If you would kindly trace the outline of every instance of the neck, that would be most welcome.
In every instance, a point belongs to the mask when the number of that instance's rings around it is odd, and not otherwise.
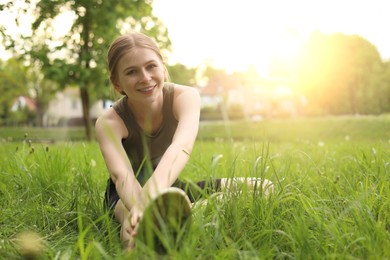
[[[141,127],[143,129],[147,132],[153,133],[157,129],[159,128],[162,122],[163,114],[163,99],[162,97],[150,103],[138,102],[128,99],[128,105],[133,114],[134,118]]]

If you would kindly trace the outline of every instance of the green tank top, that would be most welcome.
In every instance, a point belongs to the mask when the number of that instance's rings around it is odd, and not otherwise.
[[[166,150],[172,142],[173,136],[176,130],[178,123],[173,114],[173,100],[174,88],[172,83],[165,83],[163,89],[163,121],[159,130],[151,135],[147,133],[139,126],[127,104],[127,95],[114,103],[113,107],[116,112],[124,122],[128,131],[128,137],[122,140],[122,145],[126,152],[138,180],[143,186],[147,180],[151,175],[158,164],[161,158]]]

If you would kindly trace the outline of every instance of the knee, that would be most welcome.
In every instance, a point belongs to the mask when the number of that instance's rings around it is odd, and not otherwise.
[[[267,196],[274,192],[274,186],[273,182],[267,179],[255,178],[240,177],[236,177],[231,179],[225,178],[221,179],[221,187],[224,189],[231,187],[229,188],[237,189],[241,187],[246,184],[246,185],[250,191],[257,190],[261,190],[264,195]]]

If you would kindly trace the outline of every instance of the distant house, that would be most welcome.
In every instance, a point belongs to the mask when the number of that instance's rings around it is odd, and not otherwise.
[[[226,109],[241,107],[242,111],[246,118],[252,118],[280,116],[294,116],[299,113],[298,108],[302,105],[294,94],[289,86],[289,82],[284,79],[276,78],[269,78],[255,86],[248,86],[244,87],[238,86],[231,86],[227,88],[211,84],[199,89],[201,97],[201,104],[202,108],[209,108],[211,107],[218,108],[222,103]]]
[[[35,111],[36,109],[36,104],[35,100],[29,97],[25,96],[20,96],[16,98],[15,99],[11,108],[11,111],[16,112],[14,111],[19,111],[25,109],[29,110],[30,111]]]
[[[223,99],[223,93],[224,91],[222,86],[212,85],[207,85],[207,86],[199,88],[199,90],[201,98],[201,106],[202,108],[207,107],[215,107],[221,104]]]
[[[83,119],[82,104],[78,88],[66,88],[63,92],[58,92],[53,100],[49,102],[49,105],[47,111],[44,116],[44,124],[48,126],[68,126],[83,125]],[[93,104],[90,110],[90,114],[91,120],[95,120],[103,111],[110,107],[113,101],[105,101],[99,100]]]
[[[104,111],[108,109],[113,105],[113,101],[109,100],[97,100],[93,105],[90,110],[90,117],[94,120],[96,120]]]

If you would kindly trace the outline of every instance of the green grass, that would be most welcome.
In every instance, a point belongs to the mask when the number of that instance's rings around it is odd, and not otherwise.
[[[273,180],[276,192],[266,199],[259,189],[252,193],[243,186],[242,193],[234,192],[221,198],[210,196],[207,206],[195,208],[193,225],[183,248],[170,254],[170,258],[179,259],[390,259],[390,118],[386,117],[269,120],[256,123],[242,122],[203,124],[191,158],[181,177],[195,181],[211,176],[255,176]],[[121,250],[117,227],[102,209],[102,200],[108,174],[96,143],[70,142],[57,142],[53,144],[29,143],[27,139],[23,141],[1,143],[0,150],[0,259],[21,259],[18,243],[21,232],[32,231],[40,235],[44,246],[43,259],[150,259],[154,254],[141,246],[135,249],[131,256],[125,256]]]
[[[41,140],[57,142],[60,141],[82,141],[85,137],[85,131],[83,127],[46,127],[48,128],[34,127],[0,127],[0,141],[7,142],[18,142],[31,140],[32,141]]]

